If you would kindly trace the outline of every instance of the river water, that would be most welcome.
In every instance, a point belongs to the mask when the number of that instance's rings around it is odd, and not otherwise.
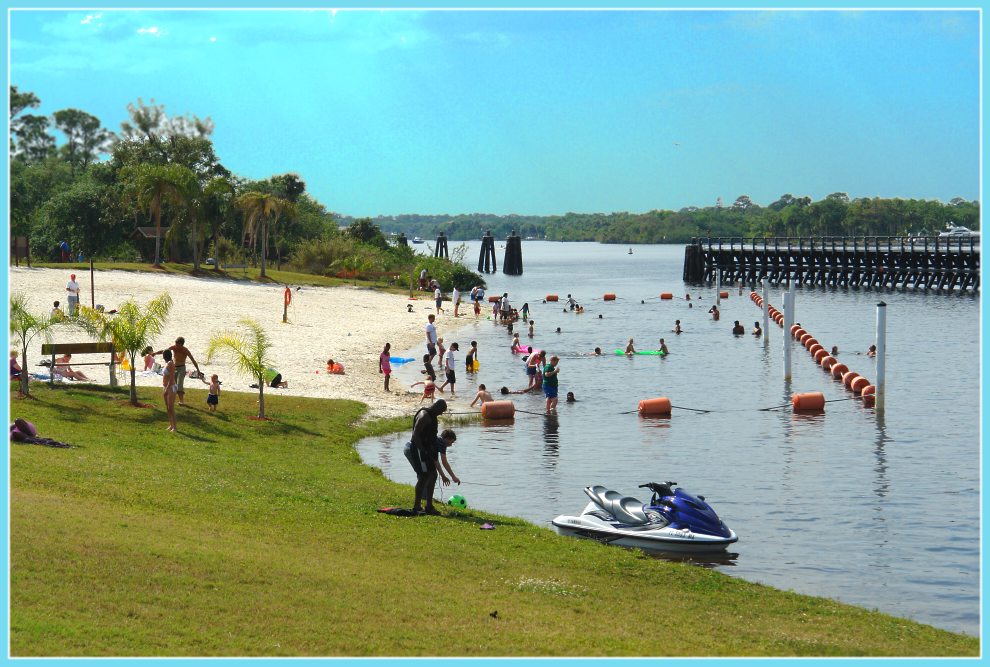
[[[508,292],[514,307],[529,302],[536,335],[522,339],[561,357],[558,416],[518,414],[513,424],[462,426],[448,458],[464,482],[458,490],[472,506],[546,525],[557,514],[578,514],[587,501],[582,487],[596,483],[648,501],[640,483],[670,480],[705,497],[740,538],[726,557],[705,563],[731,575],[806,594],[822,596],[978,636],[980,604],[980,296],[974,295],[796,287],[796,319],[826,347],[838,346],[840,361],[875,382],[876,360],[863,355],[875,338],[877,301],[887,304],[887,400],[882,415],[854,400],[829,402],[823,415],[798,417],[788,409],[760,410],[788,403],[793,392],[823,391],[828,401],[852,396],[823,372],[801,345],[794,343],[791,382],[783,381],[782,330],[771,322],[769,342],[747,334],[762,314],[747,295],[732,287],[716,323],[707,312],[717,296],[714,286],[689,286],[681,281],[684,246],[629,246],[524,241],[524,276],[489,275],[489,294]],[[472,397],[480,381],[495,393],[500,386],[522,389],[527,381],[519,355],[510,354],[507,330],[484,317],[445,337],[461,344],[460,364],[471,340],[479,341],[480,372],[469,378],[458,368],[458,395]],[[413,484],[415,477],[400,451],[409,433],[359,443],[361,458],[397,481]],[[667,396],[679,408],[667,419],[644,419],[633,413],[640,399]],[[670,349],[668,357],[613,355],[632,337],[639,350],[655,349],[662,336]],[[512,395],[517,410],[543,413],[543,396]],[[587,308],[583,315],[563,311],[568,292]],[[412,362],[396,372],[407,384],[421,378]],[[464,262],[476,269],[479,243],[471,243]],[[746,325],[746,336],[731,336],[734,319]],[[769,303],[782,307],[781,289],[770,289]],[[561,303],[541,303],[546,294],[560,294]],[[668,290],[678,297],[669,302],[656,298]],[[565,392],[574,391],[578,402],[565,404]],[[402,353],[419,359],[425,350],[418,348]],[[603,302],[604,293],[616,293],[616,301]],[[679,318],[683,334],[670,332]],[[442,336],[447,313],[437,322]],[[607,354],[590,356],[596,346]]]

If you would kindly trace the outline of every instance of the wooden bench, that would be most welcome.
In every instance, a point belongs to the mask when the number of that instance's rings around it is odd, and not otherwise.
[[[229,269],[241,269],[243,277],[247,278],[247,266],[244,262],[239,264],[222,264],[220,268],[226,273]]]
[[[70,343],[42,344],[42,355],[52,357],[49,368],[50,378],[50,384],[54,383],[56,365],[55,358],[57,354],[94,354],[101,353],[110,355],[110,362],[94,362],[72,363],[81,366],[94,365],[109,366],[110,386],[117,386],[115,367],[116,363],[113,344],[109,342],[98,342],[96,343]]]

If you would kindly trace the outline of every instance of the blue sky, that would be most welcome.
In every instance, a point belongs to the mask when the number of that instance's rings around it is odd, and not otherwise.
[[[936,199],[979,198],[980,160],[979,15],[973,11],[125,11],[14,11],[10,17],[10,82],[41,97],[41,114],[75,106],[97,116],[116,131],[130,101],[153,98],[174,114],[210,116],[216,124],[213,140],[222,162],[241,177],[260,178],[291,171],[301,175],[313,195],[332,210],[349,215],[476,212],[538,214],[675,209],[748,195],[764,205],[787,193],[821,198],[839,190],[850,195]]]

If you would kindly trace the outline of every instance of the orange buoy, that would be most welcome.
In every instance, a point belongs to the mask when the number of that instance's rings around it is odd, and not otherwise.
[[[800,337],[806,334],[807,333],[804,329],[799,327],[797,330],[792,332],[793,337],[796,339],[800,340]]]
[[[862,395],[863,401],[863,405],[870,408],[875,407],[875,394],[871,394],[867,395]]]
[[[799,325],[795,324],[791,326],[790,331],[791,334],[794,335],[796,331],[800,329],[801,328]]]
[[[804,343],[806,348],[810,351],[814,346],[820,346],[819,341],[813,337],[812,337]]]
[[[657,398],[641,400],[638,405],[638,411],[641,416],[669,416],[671,413],[671,403],[668,397],[659,397]]]
[[[285,306],[291,305],[292,297],[292,291],[287,285],[284,291],[284,302]]]
[[[512,400],[497,400],[495,401],[488,401],[482,404],[481,409],[481,414],[484,419],[513,419],[515,410]]]
[[[869,380],[864,377],[860,376],[851,381],[850,388],[856,395],[861,395],[862,391],[865,387],[870,386]]]
[[[548,294],[544,299],[548,302],[556,302],[560,299],[559,298],[557,294]]]
[[[821,349],[825,349],[816,341],[815,343],[807,347],[809,353],[813,356]]]
[[[614,301],[616,298],[616,294],[612,293],[605,293],[603,299],[604,297],[604,301]]]
[[[802,345],[806,345],[806,342],[813,337],[811,334],[806,332],[806,333],[802,335],[799,337],[799,341]]]
[[[830,372],[831,368],[839,361],[830,355],[826,355],[819,362],[823,369]]]
[[[719,297],[724,299],[729,297],[729,292],[727,291],[720,291],[719,293]]]
[[[862,389],[861,395],[864,397],[871,395],[875,395],[876,391],[876,386],[870,384]]]
[[[841,380],[842,376],[849,371],[848,367],[842,363],[836,363],[831,367],[830,372],[834,379]]]
[[[792,406],[794,412],[824,411],[825,399],[823,392],[808,392],[806,393],[797,393],[792,396]]]
[[[857,378],[861,377],[857,372],[853,371],[848,371],[842,374],[842,382],[845,387],[850,388],[853,381]]]
[[[673,298],[673,294],[669,292],[664,292],[659,295],[660,300],[670,300]]]
[[[824,357],[828,356],[828,352],[820,346],[818,346],[818,350],[816,350],[813,356],[816,363],[821,363]]]

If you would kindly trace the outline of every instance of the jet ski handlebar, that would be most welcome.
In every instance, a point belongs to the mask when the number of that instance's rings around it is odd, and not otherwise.
[[[653,482],[645,484],[639,486],[639,488],[647,488],[656,493],[663,495],[673,495],[673,487],[677,485],[677,481],[667,481],[662,484]]]
[[[647,488],[653,492],[653,497],[651,500],[651,504],[656,505],[661,498],[674,495],[674,491],[673,487],[677,485],[677,482],[673,481],[667,481],[661,484],[653,482],[641,485],[639,485],[639,488]]]

